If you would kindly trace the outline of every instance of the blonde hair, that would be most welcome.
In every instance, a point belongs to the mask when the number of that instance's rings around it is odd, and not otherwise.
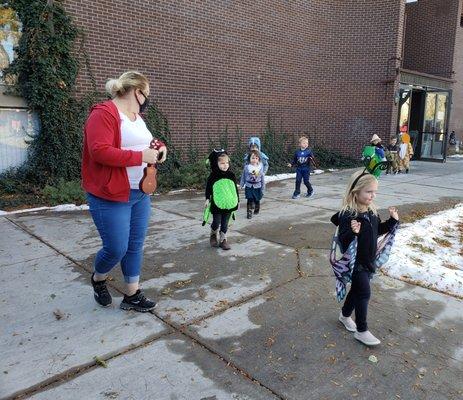
[[[378,182],[376,178],[372,174],[361,171],[357,171],[350,177],[346,191],[343,201],[342,208],[342,212],[346,211],[351,212],[355,217],[359,212],[359,206],[357,202],[358,195],[360,191],[374,182]],[[374,212],[372,213],[377,214],[377,209],[373,202],[369,205],[368,210]]]
[[[230,156],[229,158],[228,154],[224,154],[226,153],[222,154],[219,157],[218,155],[217,162],[218,162],[222,160],[226,160],[230,161]]]
[[[308,141],[308,137],[305,136],[301,136],[299,139],[299,143],[304,140]]]
[[[149,83],[147,78],[142,74],[136,71],[128,71],[124,73],[117,79],[109,79],[106,83],[105,88],[108,94],[113,98],[117,97],[122,96],[133,88],[138,89],[144,91],[149,87]]]

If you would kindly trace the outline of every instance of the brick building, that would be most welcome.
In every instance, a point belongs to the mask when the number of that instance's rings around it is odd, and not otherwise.
[[[420,0],[406,4],[410,0],[295,0],[215,1],[121,0],[64,0],[63,4],[87,37],[85,46],[98,89],[102,90],[106,80],[130,69],[140,70],[150,78],[152,94],[171,125],[175,144],[186,146],[192,134],[198,145],[207,146],[207,136],[214,137],[228,125],[232,133],[237,125],[246,135],[262,133],[269,115],[276,126],[289,134],[308,134],[312,142],[356,157],[374,132],[385,139],[403,129],[409,129],[419,157],[442,159],[447,131],[455,130],[461,139],[463,134],[463,30],[461,26],[462,0]],[[78,77],[78,93],[91,89],[91,79],[85,67]]]

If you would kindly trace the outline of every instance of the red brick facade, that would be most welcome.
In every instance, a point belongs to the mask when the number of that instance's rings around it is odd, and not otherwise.
[[[448,131],[455,130],[457,136],[463,139],[463,27],[459,26],[462,13],[462,0],[418,0],[420,1],[406,5],[406,22],[404,68],[452,79],[456,81],[452,88],[452,103]]]
[[[354,155],[373,133],[386,137],[395,130],[397,110],[392,101],[398,82],[384,83],[390,78],[394,79],[395,58],[401,54],[404,0],[327,0],[301,1],[259,0],[248,2],[218,0],[177,2],[162,0],[103,0],[96,2],[88,0],[65,0],[64,5],[87,35],[86,48],[98,87],[101,91],[107,78],[116,77],[125,70],[135,69],[147,74],[151,82],[151,91],[170,122],[176,145],[187,144],[193,131],[198,144],[206,145],[207,135],[216,136],[227,124],[232,132],[237,125],[248,135],[262,133],[268,115],[289,134],[308,133],[313,142]],[[89,77],[84,68],[79,78],[78,90],[84,91],[92,87]]]
[[[403,67],[408,69],[449,78],[453,78],[453,70],[455,43],[455,38],[457,26],[457,19],[460,0],[420,0],[415,3],[411,3],[406,6],[406,19],[405,50]]]
[[[454,72],[455,70],[454,78],[456,82],[453,86],[453,91],[452,100],[453,102],[449,128],[449,132],[454,129],[461,142],[463,139],[463,28],[460,24],[460,20],[463,13],[463,7],[461,1],[458,13],[459,17],[457,22],[456,37],[456,43],[454,57]]]

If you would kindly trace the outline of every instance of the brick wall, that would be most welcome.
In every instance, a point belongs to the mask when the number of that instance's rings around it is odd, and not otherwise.
[[[463,141],[463,27],[460,26],[460,18],[458,18],[456,32],[456,41],[453,70],[455,71],[454,78],[456,82],[453,86],[452,103],[452,107],[450,121],[449,132],[454,129],[460,141]],[[458,15],[461,16],[463,12],[461,1]]]
[[[107,78],[116,77],[127,69],[136,69],[148,75],[151,83],[151,92],[170,122],[176,144],[187,146],[192,131],[197,143],[207,148],[207,135],[214,137],[228,125],[232,133],[238,125],[246,135],[262,133],[268,115],[289,134],[308,133],[313,142],[340,150],[347,154],[358,155],[360,147],[374,133],[387,137],[395,128],[396,111],[392,104],[395,83],[387,85],[381,82],[394,76],[393,69],[387,69],[388,58],[400,55],[401,25],[404,9],[403,0],[324,0],[283,2],[278,0],[224,1],[110,0],[65,0],[64,4],[79,26],[83,28],[87,36],[86,46],[98,88],[102,90]],[[91,83],[87,72],[82,69],[79,79],[79,91],[89,90]]]
[[[441,76],[449,78],[453,78],[453,66],[455,43],[455,32],[460,0],[419,0],[417,3],[411,3],[406,5],[406,22],[405,45],[404,68]]]

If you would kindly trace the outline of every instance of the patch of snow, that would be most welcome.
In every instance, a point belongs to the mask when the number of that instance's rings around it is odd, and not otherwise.
[[[410,282],[458,297],[463,298],[463,247],[460,239],[459,224],[463,224],[463,203],[449,210],[443,211],[410,224],[403,225],[397,232],[395,243],[388,262],[383,266],[382,271],[392,277]]]
[[[22,213],[42,211],[46,210],[51,211],[59,212],[64,211],[76,211],[87,210],[89,209],[88,205],[83,205],[77,206],[74,204],[62,204],[64,205],[60,205],[52,207],[39,207],[35,208],[18,210],[9,212],[4,211],[0,210],[0,215],[9,215]]]
[[[269,183],[270,182],[283,180],[287,179],[291,179],[296,177],[296,173],[283,173],[285,174],[280,174],[265,176],[265,183]]]

